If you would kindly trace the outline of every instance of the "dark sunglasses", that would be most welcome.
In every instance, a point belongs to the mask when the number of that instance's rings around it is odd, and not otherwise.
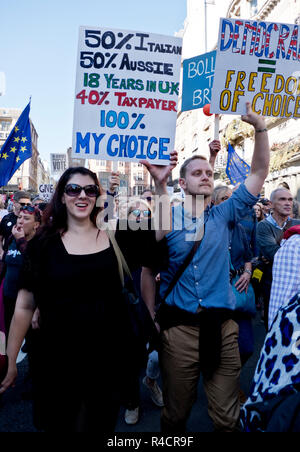
[[[68,196],[73,197],[79,196],[82,190],[84,190],[86,196],[89,197],[97,197],[99,194],[99,187],[96,185],[87,185],[83,187],[77,184],[67,184],[64,190],[64,191]]]
[[[26,203],[20,202],[22,203],[19,203],[22,207],[27,206],[31,206],[33,205],[29,202],[30,203]]]
[[[148,217],[151,215],[151,211],[149,210],[145,210],[135,209],[129,212],[130,213],[131,213],[136,217],[140,216],[142,212],[143,216]]]
[[[47,203],[46,202],[42,202],[42,203],[35,204],[35,206],[38,210],[43,211],[46,209],[47,205]]]

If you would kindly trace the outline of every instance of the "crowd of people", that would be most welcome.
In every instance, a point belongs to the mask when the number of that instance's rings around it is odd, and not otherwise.
[[[58,181],[52,200],[42,208],[24,192],[15,193],[12,212],[4,215],[0,224],[2,268],[1,281],[7,343],[8,368],[0,384],[0,395],[14,385],[17,377],[16,359],[25,337],[29,337],[30,368],[33,391],[34,423],[41,431],[114,432],[120,406],[125,406],[125,423],[138,423],[140,407],[140,375],[154,403],[161,408],[161,432],[172,434],[186,431],[186,424],[195,401],[201,373],[208,402],[208,412],[216,432],[253,431],[271,431],[269,418],[279,431],[300,431],[300,422],[294,422],[299,415],[300,295],[300,228],[299,209],[287,185],[277,187],[268,199],[259,197],[269,169],[269,142],[264,119],[252,111],[247,103],[247,112],[241,119],[253,126],[255,139],[250,174],[244,182],[233,188],[225,185],[214,187],[214,163],[221,144],[215,139],[210,145],[210,159],[195,154],[181,165],[179,182],[184,196],[170,198],[167,193],[167,181],[177,162],[177,152],[170,153],[170,165],[159,166],[143,161],[155,184],[155,190],[147,189],[140,197],[125,201],[118,194],[119,174],[111,173],[109,192],[104,192],[95,173],[83,167],[68,168]],[[266,337],[249,394],[241,393],[240,371],[254,351],[253,319],[259,309],[266,328]],[[293,404],[293,425],[283,416],[288,398]],[[99,426],[99,406],[105,414]],[[38,336],[31,336],[29,330],[38,328]]]

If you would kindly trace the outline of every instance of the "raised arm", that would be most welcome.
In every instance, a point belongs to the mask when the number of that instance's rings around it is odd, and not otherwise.
[[[255,196],[259,195],[269,171],[270,152],[268,135],[264,118],[253,112],[249,101],[246,104],[247,114],[242,116],[242,120],[252,125],[255,130],[255,139],[253,156],[252,158],[250,174],[246,180],[245,185],[248,191]]]
[[[178,156],[177,151],[170,152],[170,162],[168,166],[156,165],[151,164],[147,161],[143,160],[141,162],[148,170],[154,181],[155,185],[155,192],[158,197],[159,195],[159,202],[155,204],[159,204],[159,208],[156,207],[155,211],[156,237],[157,241],[161,240],[171,229],[172,222],[171,211],[170,199],[167,190],[167,182],[170,175],[172,171],[177,164]]]

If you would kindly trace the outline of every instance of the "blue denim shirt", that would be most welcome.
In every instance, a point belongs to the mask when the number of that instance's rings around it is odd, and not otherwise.
[[[205,231],[203,239],[190,264],[181,276],[175,287],[166,299],[167,304],[176,306],[189,312],[196,313],[199,306],[207,308],[220,308],[235,309],[235,298],[229,280],[229,250],[230,226],[232,222],[236,223],[247,214],[249,208],[256,204],[258,198],[249,193],[244,184],[242,183],[229,199],[219,205],[205,210],[204,217],[197,219],[191,217],[189,213],[185,211],[181,205],[173,208],[173,224],[172,231],[166,235],[169,254],[169,265],[167,270],[161,272],[161,281],[160,292],[163,297],[177,270],[183,262],[194,242],[186,240],[186,235],[191,233],[190,227],[195,231],[197,226],[205,221]],[[185,227],[179,227],[183,217],[185,221]]]

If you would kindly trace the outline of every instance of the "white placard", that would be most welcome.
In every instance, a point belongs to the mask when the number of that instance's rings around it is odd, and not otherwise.
[[[138,161],[146,159],[156,164],[169,164],[169,153],[174,149],[180,72],[182,39],[149,33],[92,27],[80,27],[79,37],[74,112],[72,156],[76,158],[88,158],[121,161]]]
[[[245,107],[246,101],[251,102],[253,110],[264,116],[300,118],[300,39],[299,26],[294,24],[284,24],[280,23],[235,19],[228,19],[220,18],[220,24],[216,62],[211,104],[211,113],[220,113],[245,114]]]
[[[54,185],[52,184],[40,184],[39,187],[39,197],[41,197],[45,202],[49,202],[51,199],[53,195],[54,191]]]
[[[60,175],[67,169],[66,154],[50,154],[51,170],[51,174],[54,175]]]

